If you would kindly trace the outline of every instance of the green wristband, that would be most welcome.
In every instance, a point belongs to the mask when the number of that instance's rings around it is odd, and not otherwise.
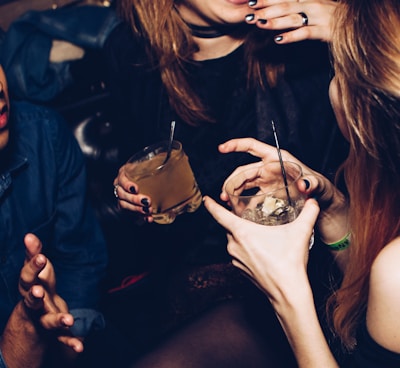
[[[336,242],[329,244],[324,243],[330,250],[337,251],[344,250],[348,248],[350,244],[350,232],[343,237],[343,238]]]

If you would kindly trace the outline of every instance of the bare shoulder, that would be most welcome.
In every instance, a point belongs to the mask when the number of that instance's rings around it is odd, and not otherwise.
[[[400,334],[397,333],[400,329],[400,320],[398,317],[400,313],[400,236],[389,243],[378,255],[373,263],[370,278],[370,283],[367,313],[367,327],[372,338],[379,344],[387,349],[400,354]]]
[[[400,237],[398,237],[393,240],[384,248],[380,252],[374,261],[372,266],[371,273],[371,283],[377,282],[380,284],[380,288],[386,285],[390,288],[390,287],[394,287],[398,290],[400,290]]]

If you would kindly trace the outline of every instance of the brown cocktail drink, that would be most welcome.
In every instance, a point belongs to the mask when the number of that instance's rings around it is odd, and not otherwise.
[[[176,216],[185,212],[194,212],[202,204],[202,196],[189,163],[188,157],[183,150],[181,143],[177,141],[173,141],[171,154],[167,162],[164,163],[167,153],[168,142],[161,142],[145,148],[130,158],[126,165],[126,171],[129,178],[133,181],[138,184],[140,193],[148,195],[151,199],[152,214],[154,221],[160,224],[168,224],[173,222]]]

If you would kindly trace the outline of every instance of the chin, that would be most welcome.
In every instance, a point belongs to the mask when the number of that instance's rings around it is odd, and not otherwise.
[[[7,129],[5,129],[0,131],[0,151],[5,150],[3,149],[7,146],[9,139],[9,130]]]

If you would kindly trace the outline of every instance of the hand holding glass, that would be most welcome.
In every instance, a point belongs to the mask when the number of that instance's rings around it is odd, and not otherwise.
[[[150,196],[153,210],[152,214],[154,221],[160,224],[167,224],[171,223],[175,220],[176,216],[185,212],[193,212],[198,209],[202,202],[202,196],[189,163],[188,157],[183,150],[180,142],[174,140],[172,143],[172,150],[169,158],[165,163],[168,147],[168,141],[162,142],[146,147],[131,157],[126,164],[126,173],[129,179],[138,184],[140,193]]]
[[[228,180],[225,185],[225,190],[228,194],[232,209],[235,214],[241,217],[260,224],[267,225],[280,225],[293,221],[302,210],[306,198],[305,194],[299,191],[297,185],[298,180],[302,177],[302,168],[297,164],[292,162],[284,161],[283,163],[286,174],[287,185],[285,185],[282,173],[282,168],[279,161],[257,164],[249,168],[242,171]]]

